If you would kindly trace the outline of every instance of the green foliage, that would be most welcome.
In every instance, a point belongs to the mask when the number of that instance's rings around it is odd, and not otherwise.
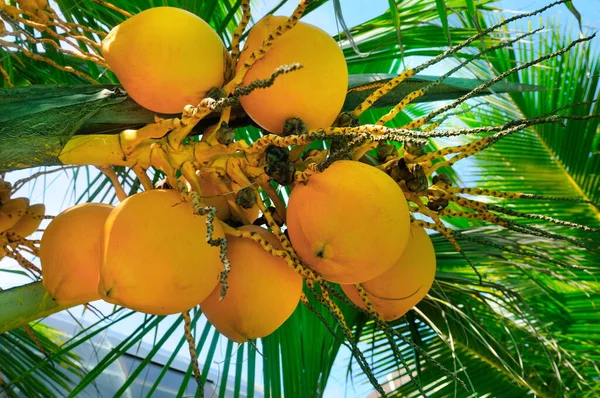
[[[75,355],[66,352],[52,362],[45,361],[47,354],[58,351],[61,343],[61,336],[55,331],[41,324],[33,325],[29,332],[22,328],[11,330],[0,335],[0,379],[4,382],[16,380],[24,374],[29,373],[27,381],[19,384],[20,393],[29,396],[41,395],[49,397],[62,396],[71,388],[70,380],[73,378],[82,377],[84,373]],[[5,391],[8,397],[16,396],[12,388]],[[38,366],[39,362],[44,362],[43,366]],[[4,385],[0,383],[0,390]],[[37,369],[31,371],[32,367]]]

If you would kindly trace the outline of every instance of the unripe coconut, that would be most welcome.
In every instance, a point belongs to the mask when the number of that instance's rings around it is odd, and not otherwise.
[[[210,26],[198,16],[182,9],[171,7],[154,7],[135,15],[114,28],[110,32],[102,42],[102,53],[108,64],[130,96],[142,106],[155,112],[168,113],[181,113],[185,105],[190,104],[196,106],[213,87],[221,87],[224,82],[226,51],[220,38]]]
[[[375,309],[385,321],[392,321],[400,318],[425,297],[432,285],[435,277],[436,267],[436,259],[434,247],[426,231],[422,227],[412,226],[406,249],[400,258],[392,268],[376,278],[361,284],[366,291],[368,297]],[[351,285],[341,285],[344,292],[355,304],[366,310],[366,306],[360,297],[355,286]]]
[[[98,203],[86,203],[72,207],[61,213],[52,220],[44,231],[40,245],[40,258],[42,269],[42,281],[45,288],[59,305],[76,305],[100,299],[98,292],[99,269],[101,261],[102,233],[106,219],[114,208],[110,205]]]
[[[267,79],[279,66],[300,63],[304,68],[278,77],[270,88],[254,90],[250,95],[241,97],[241,104],[250,117],[263,128],[273,133],[280,134],[287,119],[292,118],[299,118],[305,123],[308,129],[328,127],[334,122],[343,106],[348,86],[348,70],[343,52],[329,34],[315,26],[299,21],[294,28],[275,39],[267,54],[253,65],[244,78],[243,85],[247,85],[258,79]],[[237,66],[238,71],[253,52],[259,49],[266,38],[280,25],[287,21],[288,17],[268,15],[257,23],[251,30]]]
[[[14,227],[23,216],[25,216],[30,203],[28,198],[12,198],[7,197],[0,205],[0,233],[4,232],[9,229]]]
[[[334,163],[323,172],[311,176],[305,184],[296,184],[290,196],[287,212],[287,224],[291,243],[303,262],[319,273],[327,280],[338,283],[361,283],[374,278],[391,268],[401,255],[407,243],[410,227],[409,212],[405,196],[395,181],[385,173],[371,166],[355,161],[341,160]]]
[[[33,13],[36,13],[38,9],[38,4],[36,0],[16,0],[17,4],[18,4],[20,9]]]
[[[206,243],[207,228],[205,216],[194,215],[191,203],[183,202],[180,194],[174,190],[161,190],[155,189],[131,196],[119,204],[107,219],[104,232],[103,260],[100,270],[99,294],[106,301],[149,314],[164,315],[183,312],[202,302],[217,285],[222,267],[219,248]],[[213,224],[213,239],[225,236],[220,223],[216,218]]]
[[[45,215],[45,204],[35,204],[28,207],[25,214],[18,220],[12,228],[8,229],[5,233],[9,238],[11,240],[15,240],[27,237],[35,232],[39,227]]]
[[[274,256],[265,251],[259,243],[247,238],[227,236],[228,245],[227,254],[231,264],[231,269],[227,279],[228,289],[223,301],[219,301],[221,286],[217,287],[206,300],[201,303],[201,308],[208,319],[220,332],[231,340],[241,343],[248,340],[267,336],[273,332],[289,318],[299,302],[302,291],[302,277],[289,267],[285,260]],[[239,228],[260,235],[279,250],[281,246],[276,236],[264,228],[249,225]]]

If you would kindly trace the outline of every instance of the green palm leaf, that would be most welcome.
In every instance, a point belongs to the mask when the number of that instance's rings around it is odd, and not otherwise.
[[[439,237],[435,240],[438,257],[437,285],[415,312],[398,323],[398,329],[408,335],[413,318],[421,325],[419,341],[426,341],[423,347],[449,369],[461,369],[457,375],[472,384],[478,395],[519,396],[532,391],[541,396],[560,396],[567,393],[592,394],[597,388],[591,380],[599,376],[594,362],[598,354],[593,331],[597,328],[597,320],[589,315],[595,312],[599,256],[567,244],[545,243],[543,251],[552,257],[588,267],[585,271],[576,271],[542,261],[516,257],[510,253],[472,245],[477,231],[468,231],[469,241],[462,241],[461,245],[474,265],[484,274],[487,286],[479,285],[473,273],[458,254],[446,255],[453,250]],[[577,157],[575,153],[594,153],[596,143],[588,137],[597,137],[597,121],[567,121],[565,125],[545,124],[505,139],[454,169],[462,185],[559,197],[584,198],[596,197],[600,189],[591,167],[595,167],[593,156]],[[518,93],[484,99],[483,106],[461,115],[462,122],[474,126],[503,124],[512,119],[533,118],[572,104],[589,102],[560,112],[567,115],[585,115],[597,113],[597,104],[592,102],[598,93],[597,64],[592,47],[577,47],[563,58],[552,60],[540,67],[532,68],[513,78],[511,82],[553,87],[562,81],[562,90],[539,91],[533,94]],[[491,203],[501,203],[521,212],[548,215],[562,220],[598,226],[598,210],[593,206],[568,202],[549,202],[544,201],[504,200],[490,198]],[[515,59],[526,60],[538,54],[556,51],[568,42],[557,40],[559,26],[548,24],[552,29],[540,40],[538,49],[532,44],[519,44],[514,56],[507,50],[490,58],[499,73],[514,66]],[[415,353],[409,361],[430,396],[447,396],[461,388]],[[414,393],[414,388],[406,382],[406,369],[399,370],[393,355],[383,344],[370,346],[368,350],[378,356],[379,376],[393,374],[395,393],[401,395]],[[497,244],[521,248],[534,241],[539,245],[543,238],[520,235],[501,230],[483,235]],[[544,224],[544,228],[574,236],[590,236],[576,230]],[[483,62],[475,71],[483,78],[492,78]],[[371,323],[363,335],[381,335]],[[519,220],[528,223],[541,223],[539,220]],[[411,349],[405,344],[407,354]]]

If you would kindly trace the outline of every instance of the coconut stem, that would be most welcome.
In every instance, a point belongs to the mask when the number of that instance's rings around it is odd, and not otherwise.
[[[194,377],[198,385],[199,391],[198,397],[204,398],[204,387],[198,363],[198,357],[196,348],[196,344],[191,331],[191,319],[188,311],[181,313],[184,320],[184,332],[185,338],[188,344],[191,359],[191,363],[193,371]]]

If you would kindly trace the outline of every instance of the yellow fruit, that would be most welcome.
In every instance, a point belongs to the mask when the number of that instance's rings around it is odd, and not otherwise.
[[[144,11],[130,18],[114,28],[102,42],[102,53],[110,67],[117,76],[127,92],[140,105],[155,112],[168,113],[181,113],[185,105],[190,104],[196,106],[206,95],[209,90],[215,87],[221,87],[224,81],[226,55],[223,44],[216,32],[201,18],[185,10],[171,7],[156,7]]]
[[[34,13],[37,12],[38,6],[38,4],[36,0],[17,0],[20,9]]]
[[[383,172],[373,167],[359,162],[342,160],[334,163],[322,173],[311,176],[306,184],[297,184],[291,192],[287,213],[287,223],[291,243],[303,261],[330,281],[338,283],[360,283],[374,278],[391,268],[401,255],[407,243],[410,225],[408,207],[403,193],[393,179]]]
[[[225,197],[214,184],[208,176],[203,176],[197,171],[198,178],[202,192],[202,201],[208,206],[214,206],[217,210],[217,217],[221,220],[228,220],[230,217],[230,209]],[[186,184],[186,187],[190,192],[192,188],[191,186],[185,177],[181,176],[179,179]]]
[[[0,206],[1,208],[2,204],[9,200],[11,195],[12,185],[9,183],[5,181],[0,181]],[[0,22],[0,36],[2,33],[2,22]]]
[[[8,230],[13,227],[26,213],[27,209],[29,205],[29,199],[21,197],[22,198],[17,198],[9,199],[2,203],[0,207],[0,233],[4,232]]]
[[[6,237],[2,234],[0,234],[0,260],[6,255],[7,251],[6,247],[8,244],[9,243]]]
[[[59,305],[76,305],[100,299],[97,292],[98,280],[98,271],[101,259],[101,241],[104,224],[114,206],[96,203],[87,203],[75,206],[61,213],[53,219],[47,227],[42,237],[40,245],[40,257],[44,287],[56,301]]]
[[[228,236],[228,248],[227,255],[232,266],[228,277],[228,290],[223,300],[219,302],[221,286],[217,286],[208,298],[201,303],[201,308],[208,319],[220,332],[231,340],[239,343],[269,335],[285,322],[294,311],[300,299],[302,288],[302,277],[290,268],[283,259],[273,256],[263,249],[260,244],[250,239]],[[264,228],[247,225],[239,229],[258,233],[275,247],[282,248],[276,236]]]
[[[104,234],[103,262],[100,268],[100,282],[98,290],[102,298],[106,301],[139,311],[152,314],[163,315],[183,312],[198,304],[210,294],[217,284],[222,267],[219,248],[209,245],[206,241],[207,226],[205,216],[194,215],[191,203],[183,202],[178,191],[156,189],[131,196],[119,204],[107,219]],[[217,219],[214,224],[213,238],[224,237],[221,225]]]
[[[392,268],[381,275],[372,280],[362,283],[362,287],[366,290],[369,298],[374,307],[385,321],[392,321],[401,317],[425,297],[432,285],[435,277],[436,267],[436,258],[433,244],[425,230],[421,227],[411,226],[411,232],[406,249],[400,258]],[[356,304],[363,308],[367,309],[356,289],[353,285],[340,285],[347,296]]]
[[[199,175],[199,180],[203,195],[203,200],[206,204],[210,206],[214,206],[217,210],[217,217],[221,220],[228,220],[230,217],[230,210],[229,206],[225,197],[215,184],[206,176]]]
[[[215,207],[217,210],[217,217],[221,220],[225,221],[231,219],[238,221],[242,221],[240,217],[234,212],[228,201],[235,202],[237,192],[241,187],[233,182],[231,188],[225,187],[223,191],[219,189],[218,182],[214,182],[208,175],[204,175],[197,173],[200,184],[202,190],[203,200],[206,205]],[[249,209],[239,208],[247,217],[251,223],[258,218],[259,210],[258,205],[255,205]],[[180,180],[184,182],[188,190],[191,190],[191,186],[187,180],[181,175]]]
[[[302,119],[309,129],[328,127],[334,122],[344,104],[348,83],[348,72],[344,55],[335,41],[324,31],[312,25],[300,21],[296,26],[275,40],[269,52],[250,69],[243,81],[244,86],[255,80],[268,78],[279,66],[296,63],[303,65],[302,69],[278,77],[273,86],[265,89],[259,89],[247,96],[241,97],[241,104],[250,117],[263,128],[273,133],[280,134],[287,119],[295,117]],[[281,24],[286,23],[287,17],[269,15],[258,22],[251,30],[237,66],[238,70],[253,51],[259,49],[266,38]]]
[[[17,222],[14,226],[6,231],[6,234],[9,240],[14,240],[20,237],[24,238],[30,235],[36,231],[44,218],[45,212],[45,204],[35,204],[27,208],[26,212]]]

